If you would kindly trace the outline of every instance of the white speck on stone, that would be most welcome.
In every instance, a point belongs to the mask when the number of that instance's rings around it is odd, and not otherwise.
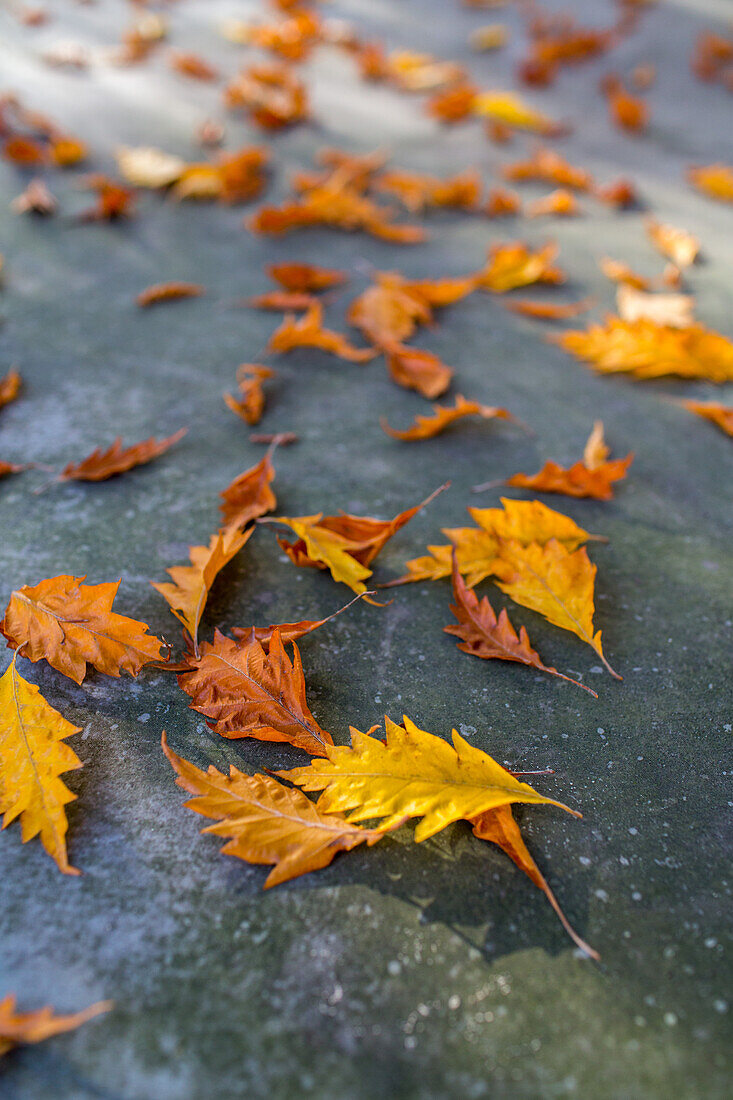
[[[146,723],[151,719],[151,714],[146,712],[139,715],[137,720],[142,723]]]

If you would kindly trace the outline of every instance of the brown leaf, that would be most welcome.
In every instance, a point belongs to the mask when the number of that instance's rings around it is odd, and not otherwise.
[[[503,483],[508,486],[566,495],[573,497],[606,500],[612,499],[614,482],[625,478],[629,467],[634,458],[632,453],[621,459],[611,460],[590,470],[582,461],[574,463],[570,468],[565,468],[550,459],[537,474],[530,476],[520,473],[514,475]]]
[[[201,296],[204,292],[204,288],[199,284],[177,281],[151,285],[137,295],[136,301],[138,306],[145,307],[171,300]]]
[[[250,307],[275,311],[292,312],[304,311],[310,309],[317,300],[312,294],[303,292],[276,290],[260,294],[249,299],[247,303]]]
[[[272,446],[259,462],[239,475],[230,484],[221,494],[220,508],[225,526],[242,528],[259,517],[274,509],[277,504],[276,497],[270,486],[275,476],[275,471],[271,460]]]
[[[302,620],[298,622],[275,624],[266,627],[232,628],[231,633],[237,639],[247,639],[254,633],[256,640],[264,647],[268,646],[275,630],[279,631],[280,637],[283,645],[289,644],[308,634],[336,617],[349,608],[360,599],[364,593],[359,593],[348,603],[330,615],[320,620]],[[374,593],[365,593],[370,595]]]
[[[0,408],[14,401],[19,395],[22,384],[22,377],[14,366],[0,379]]]
[[[433,414],[429,416],[418,415],[413,426],[403,431],[392,429],[384,418],[380,418],[380,424],[385,433],[397,439],[408,441],[422,440],[434,437],[444,431],[450,424],[466,416],[477,415],[484,419],[503,419],[512,421],[515,419],[506,409],[486,406],[474,401],[468,401],[461,395],[456,395],[454,408],[437,404],[433,406]]]
[[[276,372],[270,368],[256,364],[241,364],[237,372],[237,378],[241,396],[239,400],[229,393],[223,394],[223,399],[230,410],[239,416],[248,424],[253,425],[258,424],[263,414],[265,403],[265,397],[262,385],[264,380],[274,377]]]
[[[392,379],[399,385],[416,391],[426,398],[433,399],[444,393],[450,385],[454,371],[448,366],[434,353],[397,342],[391,342],[385,346],[387,366]]]
[[[172,51],[168,56],[168,62],[171,68],[178,73],[187,77],[203,81],[213,81],[219,76],[218,71],[209,63],[197,54],[189,52]]]
[[[122,473],[139,465],[146,464],[163,454],[186,434],[187,429],[183,428],[169,437],[156,441],[154,437],[126,448],[122,448],[122,438],[118,437],[105,452],[98,448],[77,464],[68,463],[58,479],[64,481],[70,480],[101,481]]]
[[[362,363],[371,360],[377,354],[373,348],[358,348],[353,345],[341,334],[322,327],[323,314],[321,302],[314,302],[303,317],[298,319],[293,315],[286,316],[280,327],[271,337],[267,348],[269,352],[286,352],[297,347],[314,347],[352,362]]]
[[[276,131],[304,120],[309,114],[309,102],[305,83],[297,77],[291,67],[275,64],[250,65],[226,85],[224,92],[225,103],[229,108],[246,112],[255,123],[265,130]]]
[[[584,169],[577,168],[568,163],[560,154],[544,146],[537,146],[530,157],[526,160],[514,162],[502,166],[501,173],[506,180],[513,181],[540,181],[555,184],[559,187],[588,191],[594,188],[593,175]]]
[[[285,262],[267,265],[266,270],[270,277],[281,285],[284,290],[294,292],[312,292],[328,289],[342,284],[347,281],[347,274],[342,271],[301,262]]]
[[[96,203],[89,209],[80,215],[81,220],[87,222],[113,220],[131,216],[134,197],[133,191],[100,174],[96,174],[86,178],[85,184],[87,188],[96,192],[97,198]]]
[[[121,581],[90,585],[80,583],[86,578],[62,575],[42,581],[37,586],[24,586],[13,592],[0,628],[10,647],[33,662],[46,659],[51,666],[81,685],[89,664],[103,674],[118,677],[124,671],[135,677],[144,665],[162,659],[164,643],[147,633],[148,625],[112,612],[112,605]]]
[[[497,659],[518,662],[548,673],[581,687],[597,699],[597,694],[585,685],[574,679],[558,672],[554,667],[545,665],[531,646],[526,628],[522,626],[518,637],[505,609],[497,617],[487,597],[483,597],[480,601],[472,589],[467,587],[460,573],[454,548],[452,554],[452,576],[454,603],[449,607],[459,624],[443,627],[445,632],[460,639],[458,649],[482,659]]]
[[[207,723],[215,732],[232,739],[251,737],[266,741],[286,742],[313,755],[326,756],[326,746],[333,744],[331,736],[317,724],[306,703],[303,670],[297,645],[293,644],[294,660],[291,664],[283,645],[279,631],[274,629],[266,653],[252,630],[247,638],[235,642],[216,629],[213,643],[202,643],[200,657],[191,671],[179,674],[180,687],[193,699],[189,707],[211,720]]]
[[[506,309],[521,315],[542,320],[561,320],[573,317],[588,310],[593,304],[593,298],[586,298],[576,302],[566,303],[542,302],[528,299],[513,299],[504,303]]]

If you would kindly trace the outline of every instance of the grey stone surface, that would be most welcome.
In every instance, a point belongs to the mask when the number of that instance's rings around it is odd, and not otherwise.
[[[615,453],[637,452],[630,477],[610,504],[544,498],[610,542],[591,549],[599,568],[597,621],[622,684],[601,673],[590,650],[526,610],[514,610],[546,660],[594,685],[600,700],[519,667],[470,660],[440,630],[449,619],[447,585],[407,587],[386,610],[359,605],[301,645],[312,709],[337,740],[404,710],[423,727],[446,736],[454,725],[479,747],[517,768],[554,768],[537,787],[583,811],[582,822],[547,807],[517,812],[527,841],[572,921],[603,956],[598,966],[577,956],[543,897],[505,857],[458,825],[417,847],[406,828],[370,851],[356,851],[319,873],[263,894],[264,870],[225,858],[183,804],[158,742],[164,726],[175,749],[203,766],[282,767],[299,762],[294,749],[218,739],[198,720],[171,676],[149,671],[133,682],[90,675],[81,689],[41,664],[22,669],[83,733],[72,742],[85,767],[71,776],[70,852],[83,877],[62,879],[37,842],[22,847],[17,823],[0,837],[0,994],[14,989],[27,1009],[50,1001],[64,1012],[112,996],[115,1012],[71,1035],[11,1054],[0,1068],[0,1095],[11,1100],[232,1100],[236,1098],[592,1098],[722,1097],[729,1094],[730,882],[724,830],[730,799],[730,440],[666,400],[669,395],[718,396],[713,387],[597,378],[545,341],[546,328],[508,314],[499,300],[476,296],[444,313],[418,340],[456,367],[456,391],[507,407],[537,430],[533,439],[501,426],[469,423],[414,449],[383,436],[378,417],[406,425],[425,403],[388,382],[381,360],[363,368],[304,351],[280,358],[262,429],[295,429],[302,441],[276,455],[278,498],[285,515],[344,509],[387,517],[421,498],[449,476],[454,485],[387,545],[375,579],[390,579],[445,526],[462,524],[466,504],[496,504],[498,493],[472,498],[471,484],[577,456],[594,418],[603,417]],[[333,327],[373,266],[425,276],[470,271],[498,238],[559,239],[571,297],[593,292],[604,309],[613,303],[596,261],[607,253],[653,274],[660,264],[643,234],[641,213],[615,215],[584,198],[585,216],[571,222],[493,223],[449,214],[430,217],[431,242],[406,250],[359,237],[312,230],[277,242],[250,236],[240,225],[243,210],[172,204],[143,194],[136,219],[121,225],[79,225],[72,216],[88,202],[70,173],[51,176],[63,213],[47,222],[8,214],[25,176],[2,162],[0,184],[6,283],[0,298],[2,364],[17,363],[27,382],[22,400],[0,414],[1,458],[61,465],[122,434],[128,442],[190,425],[187,439],[160,461],[105,484],[54,486],[36,497],[40,471],[5,481],[0,488],[2,601],[16,586],[65,572],[122,582],[117,608],[176,638],[165,604],[148,585],[216,528],[216,493],[262,454],[221,401],[239,362],[258,359],[276,318],[231,307],[232,300],[264,290],[263,263],[296,257],[348,268],[353,282],[327,311]],[[532,101],[576,127],[561,151],[606,181],[628,173],[656,215],[700,234],[705,258],[689,277],[701,320],[731,337],[733,208],[697,197],[683,181],[688,163],[731,159],[731,96],[690,77],[687,55],[699,29],[724,28],[730,5],[661,3],[612,56],[568,72]],[[52,71],[37,60],[41,47],[62,37],[109,45],[127,22],[127,5],[50,5],[58,18],[34,32],[1,14],[1,82],[91,142],[94,167],[110,167],[115,144],[148,142],[193,159],[195,125],[218,110],[218,90],[170,75],[161,58],[131,70]],[[275,174],[268,198],[284,195],[288,170],[304,166],[319,143],[391,147],[397,164],[441,173],[475,163],[488,179],[528,143],[492,148],[475,125],[442,131],[422,115],[419,100],[359,84],[344,57],[325,51],[305,68],[314,90],[314,123],[271,140]],[[205,630],[326,614],[348,596],[325,575],[293,568],[264,528],[218,581],[206,613]],[[467,58],[482,86],[509,86],[522,38],[513,8],[495,16],[513,27],[510,47],[497,55],[467,55],[466,35],[483,17],[447,1],[350,2],[328,7],[396,46]],[[613,131],[595,86],[602,72],[651,60],[658,66],[649,134],[636,140]],[[253,5],[194,1],[170,7],[174,45],[197,49],[232,73],[243,53],[220,39],[215,25]],[[207,297],[140,313],[133,298],[146,284],[174,278],[203,282]],[[569,5],[591,23],[611,19],[610,3]],[[260,136],[235,119],[228,123],[230,148]]]

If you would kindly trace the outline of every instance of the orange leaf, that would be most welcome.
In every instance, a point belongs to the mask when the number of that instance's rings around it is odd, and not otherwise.
[[[559,187],[588,191],[594,187],[593,177],[588,171],[572,166],[557,152],[542,146],[537,146],[532,155],[527,160],[510,163],[503,166],[501,172],[505,179],[512,181],[541,181],[555,184]]]
[[[273,290],[255,296],[248,300],[247,304],[254,308],[287,312],[296,312],[308,310],[317,300],[312,294],[308,293],[291,291]]]
[[[122,448],[122,438],[118,437],[105,452],[98,448],[77,464],[69,463],[61,473],[59,480],[102,481],[140,465],[146,464],[163,454],[186,434],[187,429],[183,428],[173,435],[156,442],[154,437],[126,448]]]
[[[342,284],[347,281],[347,275],[341,271],[301,262],[288,262],[268,265],[266,269],[268,274],[286,290],[293,292],[312,292],[331,288]]]
[[[733,167],[722,164],[715,164],[691,168],[688,172],[688,180],[700,191],[708,196],[720,201],[733,202]]]
[[[197,54],[174,51],[169,54],[168,59],[169,64],[172,69],[182,75],[203,81],[212,81],[218,77],[218,73],[215,68]]]
[[[512,216],[521,212],[521,200],[515,192],[502,188],[494,188],[489,191],[488,198],[483,210],[489,218]]]
[[[679,229],[667,223],[660,223],[649,217],[645,222],[645,227],[647,235],[658,250],[679,268],[684,268],[693,264],[698,256],[700,249],[700,243],[698,239],[687,231]]]
[[[4,814],[3,828],[19,817],[21,825],[23,843],[39,835],[45,850],[55,861],[62,872],[75,875],[80,873],[68,863],[66,842],[67,822],[64,806],[76,798],[59,777],[62,773],[82,767],[77,755],[65,744],[65,738],[80,732],[80,728],[73,725],[46,702],[37,686],[25,680],[17,673],[15,654],[12,662],[0,680],[0,813]],[[0,1012],[0,1054],[4,1036]]]
[[[365,829],[348,823],[341,815],[322,813],[300,790],[280,784],[274,777],[258,774],[250,777],[231,765],[228,777],[210,765],[206,773],[171,751],[163,733],[162,748],[178,776],[176,784],[195,796],[183,805],[218,822],[201,831],[229,839],[221,851],[250,863],[275,865],[264,884],[268,888],[329,865],[339,851],[349,851],[363,842],[371,846],[384,836],[385,829]]]
[[[396,342],[392,342],[386,345],[386,359],[389,372],[394,381],[405,388],[415,390],[425,397],[433,399],[444,393],[449,387],[454,372],[434,353]]]
[[[242,364],[237,370],[237,378],[241,395],[240,401],[228,393],[223,394],[224,400],[228,407],[248,424],[253,425],[258,424],[264,411],[265,399],[262,383],[265,379],[274,377],[276,372],[270,368],[256,364]]]
[[[156,284],[150,286],[137,295],[136,301],[139,306],[144,307],[170,300],[201,296],[204,292],[203,287],[198,284],[176,281]]]
[[[405,170],[398,169],[385,171],[376,177],[373,184],[375,190],[391,194],[398,198],[409,211],[418,212],[432,206],[471,209],[475,207],[480,199],[481,181],[478,173],[472,170],[467,170],[444,180],[431,176]]]
[[[557,189],[547,195],[527,204],[525,211],[527,217],[532,218],[545,215],[564,216],[575,216],[582,212],[574,193],[566,189]]]
[[[0,408],[12,402],[18,397],[22,384],[22,378],[17,369],[13,367],[0,379]]]
[[[271,461],[272,445],[263,458],[254,466],[246,470],[231,482],[229,486],[220,494],[222,501],[220,508],[225,526],[242,528],[257,518],[274,509],[277,503],[276,497],[270,486],[276,475]]]
[[[480,839],[489,841],[499,846],[547,897],[550,904],[555,911],[563,927],[578,948],[591,958],[598,960],[600,956],[576,933],[565,917],[553,893],[525,845],[518,827],[513,817],[511,806],[503,806],[484,812],[471,820],[474,835]]]
[[[504,303],[507,309],[521,315],[543,320],[560,320],[573,317],[591,308],[594,299],[587,298],[571,303],[561,303],[543,302],[526,299],[515,299]]]
[[[89,177],[85,180],[87,188],[96,192],[97,201],[91,208],[80,215],[81,220],[89,222],[111,220],[126,217],[131,214],[134,196],[133,192],[103,175],[98,174]]]
[[[484,419],[503,419],[512,421],[515,419],[506,409],[482,405],[474,401],[468,401],[461,395],[456,395],[454,408],[437,404],[433,406],[433,414],[429,416],[417,415],[414,426],[402,431],[391,429],[384,417],[379,421],[384,432],[394,438],[406,441],[413,441],[431,438],[441,433],[452,423],[466,416],[477,415]]]
[[[167,570],[173,582],[150,583],[167,601],[173,613],[185,627],[193,642],[194,653],[198,653],[198,629],[212,584],[220,572],[233,558],[249,539],[254,527],[242,532],[230,526],[212,535],[208,546],[189,546],[190,566],[174,566]]]
[[[86,578],[62,575],[42,581],[36,586],[24,586],[12,593],[0,630],[11,648],[34,662],[45,658],[52,667],[79,684],[83,682],[89,664],[103,674],[118,677],[124,671],[135,677],[146,663],[161,660],[164,643],[147,633],[148,625],[112,612],[112,605],[121,581],[90,585],[80,583]]]
[[[507,486],[561,494],[579,498],[591,498],[599,500],[608,500],[613,498],[613,482],[624,479],[634,456],[629,453],[625,458],[608,461],[589,468],[584,461],[578,461],[568,469],[549,459],[543,468],[537,474],[529,476],[519,472],[505,481]]]
[[[448,124],[452,124],[463,121],[469,117],[472,113],[478,89],[467,82],[460,82],[440,91],[430,98],[426,106],[427,113],[441,122]]]
[[[109,1011],[112,1007],[112,1001],[99,1002],[80,1012],[68,1015],[54,1015],[54,1010],[49,1006],[27,1013],[17,1013],[15,1009],[16,999],[14,994],[8,994],[0,1003],[0,1056],[6,1053],[16,1045],[36,1043],[61,1033],[73,1030],[99,1014]]]
[[[369,287],[351,303],[347,316],[349,323],[360,329],[366,338],[381,347],[395,341],[405,340],[413,334],[418,324],[428,324],[432,318],[432,311],[429,302],[420,293],[412,293],[398,273],[380,273],[375,285]]]
[[[266,627],[232,628],[231,633],[237,639],[248,639],[254,630],[254,636],[263,648],[268,646],[275,629],[279,632],[283,645],[289,644],[310,633],[333,619],[349,608],[360,599],[364,593],[360,593],[345,605],[330,615],[320,620],[302,620],[298,622],[275,624]]]
[[[554,667],[545,665],[531,646],[526,628],[521,626],[519,637],[505,610],[501,610],[498,620],[487,596],[479,600],[472,589],[467,587],[460,573],[454,547],[452,559],[452,576],[454,603],[449,607],[459,624],[443,627],[445,632],[460,639],[458,648],[481,659],[497,659],[518,662],[548,673],[581,687],[597,699],[597,694],[585,685],[574,679],[558,672]]]
[[[733,436],[733,406],[726,406],[722,404],[713,402],[700,402],[692,400],[681,400],[680,404],[689,411],[713,423],[729,436]]]
[[[331,736],[319,726],[307,706],[305,695],[305,682],[298,647],[293,643],[294,661],[290,663],[277,627],[273,632],[266,653],[252,629],[248,637],[235,642],[216,629],[213,643],[203,643],[194,668],[178,676],[180,687],[193,699],[189,707],[208,718],[210,728],[224,737],[235,739],[250,737],[265,741],[286,742],[313,755],[326,755],[326,746],[333,744]]]
[[[612,121],[620,128],[635,132],[643,131],[647,126],[649,118],[649,110],[647,104],[638,97],[634,96],[627,92],[618,78],[612,77],[607,79],[605,89]]]
[[[486,266],[477,274],[476,283],[480,288],[496,293],[503,293],[513,289],[536,283],[545,283],[556,284],[564,281],[565,276],[561,269],[553,266],[553,262],[557,254],[557,245],[549,244],[534,252],[520,241],[504,245],[500,244],[492,246]]]
[[[287,315],[281,325],[271,337],[267,348],[269,352],[286,352],[297,347],[315,347],[349,361],[362,363],[371,360],[377,354],[373,348],[358,348],[353,345],[341,334],[322,327],[323,314],[321,302],[314,302],[309,308],[304,316],[298,319],[293,315]]]
[[[307,90],[303,81],[299,79],[289,67],[274,64],[266,65],[261,64],[251,66],[244,70],[227,85],[224,92],[225,102],[229,108],[246,111],[255,123],[265,130],[278,130],[303,120],[308,117],[309,107]]]

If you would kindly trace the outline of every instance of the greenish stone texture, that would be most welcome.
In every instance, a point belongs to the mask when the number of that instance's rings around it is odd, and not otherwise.
[[[0,995],[14,990],[24,1010],[51,1003],[61,1012],[113,997],[115,1010],[77,1032],[10,1053],[0,1067],[2,1100],[292,1100],[464,1100],[723,1098],[730,1093],[729,844],[731,708],[731,440],[668,399],[680,396],[725,400],[725,387],[596,376],[545,339],[550,327],[508,313],[501,298],[477,294],[445,311],[415,341],[455,367],[454,392],[508,408],[535,431],[467,420],[433,441],[404,445],[381,432],[379,417],[401,428],[429,406],[390,381],[381,359],[360,367],[311,350],[275,357],[262,431],[295,430],[301,441],[276,453],[278,507],[286,516],[343,510],[388,518],[450,479],[453,485],[390,541],[376,563],[375,581],[391,580],[446,527],[464,524],[466,505],[496,505],[500,491],[472,495],[472,484],[579,458],[594,419],[602,418],[615,455],[635,451],[634,465],[611,503],[542,498],[609,542],[590,544],[598,569],[596,618],[609,659],[625,678],[614,682],[583,643],[483,586],[497,610],[506,604],[547,662],[593,686],[600,699],[521,666],[470,659],[440,629],[450,621],[448,583],[406,586],[382,609],[360,604],[301,643],[310,706],[335,740],[402,712],[442,737],[455,727],[474,744],[516,769],[554,769],[536,788],[584,812],[581,821],[548,806],[516,810],[524,837],[574,926],[603,956],[597,965],[576,953],[543,896],[502,853],[459,824],[418,846],[406,827],[373,848],[341,856],[326,870],[263,893],[266,870],[223,856],[184,802],[159,745],[163,727],[174,749],[200,766],[283,769],[304,762],[296,749],[216,737],[189,707],[173,676],[156,670],[116,680],[90,674],[81,689],[42,663],[20,669],[82,733],[70,741],[85,767],[69,776],[70,859],[84,874],[62,878],[37,841],[22,846],[17,822],[0,835]],[[337,231],[309,230],[279,239],[252,236],[241,223],[249,208],[175,202],[141,192],[134,219],[116,224],[81,224],[75,216],[91,202],[75,170],[46,174],[61,211],[47,220],[8,212],[30,175],[0,161],[4,287],[0,293],[2,371],[16,363],[26,381],[21,399],[0,412],[0,459],[59,467],[122,435],[127,443],[190,426],[185,440],[155,463],[103,484],[56,484],[34,495],[49,475],[38,470],[7,478],[0,487],[2,602],[15,587],[64,573],[122,582],[117,607],[178,644],[179,628],[150,584],[217,528],[217,493],[264,453],[221,400],[242,361],[259,361],[278,317],[235,304],[267,288],[264,263],[295,258],[346,269],[350,285],[327,301],[327,324],[345,332],[344,308],[378,268],[429,278],[474,271],[497,240],[559,241],[568,289],[523,293],[562,302],[593,294],[596,319],[613,308],[613,291],[597,267],[607,254],[653,276],[663,264],[643,234],[645,211],[699,235],[704,255],[687,280],[701,322],[732,337],[733,207],[702,198],[684,180],[689,164],[731,160],[731,95],[692,77],[688,57],[698,32],[728,29],[729,3],[679,1],[654,5],[610,55],[563,71],[549,89],[526,91],[529,101],[573,128],[555,147],[606,184],[622,176],[635,181],[647,210],[618,213],[581,194],[581,218],[502,221],[444,212],[426,215],[430,241],[408,249]],[[262,141],[273,153],[266,202],[285,198],[288,176],[324,145],[392,151],[394,165],[443,175],[474,164],[493,186],[501,164],[529,150],[531,138],[492,146],[478,122],[442,129],[424,114],[423,98],[360,82],[347,55],[326,47],[302,67],[314,101],[312,122],[272,137],[223,112],[220,83],[202,84],[169,71],[165,46],[141,67],[111,68],[102,55],[130,22],[130,5],[108,0],[92,6],[48,4],[51,20],[41,28],[21,27],[8,4],[0,14],[1,85],[90,143],[90,169],[113,171],[115,146],[146,144],[199,160],[195,130],[208,116],[226,119],[228,149]],[[480,87],[510,87],[527,43],[517,9],[474,13],[454,0],[345,0],[322,7],[393,48],[425,50],[466,62]],[[325,574],[293,567],[264,526],[215,584],[201,631],[327,615],[350,597]],[[198,51],[229,76],[253,54],[220,36],[220,22],[262,10],[251,3],[190,0],[167,7],[173,47]],[[648,133],[635,138],[613,129],[597,85],[602,74],[650,62],[657,66]],[[149,284],[173,278],[203,283],[205,297],[141,311],[134,296]],[[85,71],[49,68],[38,55],[61,38],[84,42],[93,56]],[[468,32],[489,19],[511,27],[508,48],[488,55],[469,51]],[[609,25],[616,9],[602,0],[566,4],[587,25]]]

